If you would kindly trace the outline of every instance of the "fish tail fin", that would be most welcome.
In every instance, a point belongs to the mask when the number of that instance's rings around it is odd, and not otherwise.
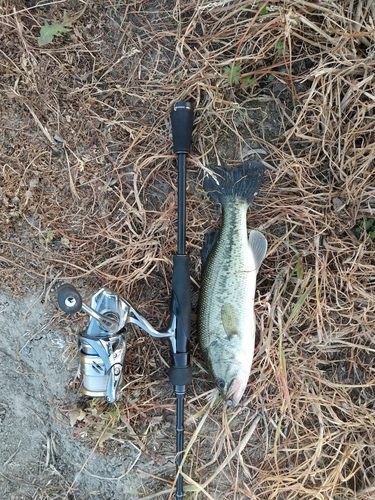
[[[264,170],[264,165],[259,162],[252,161],[245,162],[233,168],[229,167],[219,166],[210,168],[212,174],[204,178],[204,188],[213,200],[223,206],[230,201],[241,200],[246,202],[249,206],[257,194],[262,183]]]

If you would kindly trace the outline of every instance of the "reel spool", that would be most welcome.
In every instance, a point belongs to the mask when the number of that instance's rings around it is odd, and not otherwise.
[[[83,334],[79,336],[78,343],[80,355],[80,360],[81,372],[83,377],[82,384],[82,393],[91,397],[106,397],[109,402],[114,402],[116,399],[116,390],[122,382],[122,371],[126,350],[125,335],[116,335],[104,340],[89,339]]]

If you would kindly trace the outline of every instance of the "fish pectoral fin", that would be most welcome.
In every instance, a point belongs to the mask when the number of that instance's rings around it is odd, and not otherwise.
[[[227,302],[223,304],[221,310],[221,314],[222,324],[224,329],[226,333],[229,338],[235,335],[239,335],[240,317],[238,309],[230,303]]]
[[[251,230],[249,236],[249,242],[250,248],[252,252],[255,264],[256,269],[258,270],[263,260],[266,255],[268,245],[267,240],[264,235],[260,232],[256,230]]]

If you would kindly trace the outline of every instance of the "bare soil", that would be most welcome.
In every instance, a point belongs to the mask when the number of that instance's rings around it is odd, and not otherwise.
[[[0,300],[1,358],[1,385],[0,389],[1,403],[0,494],[3,499],[16,500],[36,498],[99,499],[109,500],[115,496],[122,498],[140,498],[136,492],[140,484],[135,470],[131,471],[136,463],[146,465],[145,460],[139,461],[140,451],[126,439],[121,441],[113,456],[97,453],[73,436],[69,419],[60,410],[67,405],[66,396],[71,380],[77,372],[77,366],[67,364],[64,355],[67,346],[63,334],[55,329],[50,309],[37,296],[14,299],[1,292]]]

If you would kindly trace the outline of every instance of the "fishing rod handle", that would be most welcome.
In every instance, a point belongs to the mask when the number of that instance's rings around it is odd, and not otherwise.
[[[174,255],[173,260],[172,295],[172,313],[176,319],[176,343],[175,352],[172,352],[172,362],[169,373],[171,384],[176,387],[188,385],[192,379],[192,372],[190,362],[189,344],[191,327],[191,290],[189,268],[189,256],[185,255]]]
[[[178,101],[172,107],[171,114],[171,118],[173,142],[173,149],[175,154],[189,154],[190,150],[192,134],[194,114],[192,105],[190,102]]]

